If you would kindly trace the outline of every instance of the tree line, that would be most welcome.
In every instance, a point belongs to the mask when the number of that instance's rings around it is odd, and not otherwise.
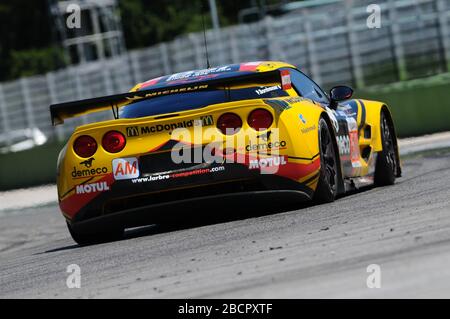
[[[49,8],[50,0],[1,0],[0,5],[0,81],[11,80],[20,77],[43,73],[63,67],[68,64],[63,50],[58,40],[58,35]],[[128,49],[145,47],[165,41],[169,41],[181,34],[202,30],[202,9],[206,12],[204,16],[206,27],[211,28],[211,19],[207,0],[119,0],[119,6],[126,45]],[[238,23],[238,11],[262,2],[261,0],[216,0],[221,27]],[[277,0],[267,0],[263,1],[268,4],[282,2]]]

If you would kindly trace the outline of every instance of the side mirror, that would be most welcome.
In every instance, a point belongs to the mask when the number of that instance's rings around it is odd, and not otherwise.
[[[335,86],[337,87],[333,87],[330,91],[331,107],[336,108],[338,103],[338,102],[350,99],[352,97],[353,93],[353,89],[347,86]]]

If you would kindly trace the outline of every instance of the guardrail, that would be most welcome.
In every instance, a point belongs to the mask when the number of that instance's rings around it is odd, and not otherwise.
[[[369,29],[366,22],[371,13],[366,10],[373,0],[347,0],[334,2],[328,1],[324,5],[298,10],[277,18],[269,17],[260,22],[223,28],[219,33],[211,29],[206,32],[211,63],[215,65],[258,60],[283,60],[297,65],[326,88],[339,83],[343,83],[361,88],[381,83],[389,83],[442,73],[450,71],[450,0],[376,0],[381,10],[381,29]],[[51,127],[48,109],[49,104],[128,91],[134,84],[160,75],[205,67],[205,53],[202,33],[192,33],[170,42],[143,49],[131,51],[117,58],[72,67],[43,75],[34,76],[0,84],[0,135],[19,129],[38,127],[51,140],[64,141],[76,126],[84,123],[111,118],[109,112],[90,115],[70,120],[63,126]]]

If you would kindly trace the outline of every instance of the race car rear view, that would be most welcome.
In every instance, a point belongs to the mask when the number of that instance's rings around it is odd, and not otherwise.
[[[337,196],[357,187],[370,184],[383,185],[393,184],[401,172],[397,142],[393,121],[388,106],[381,102],[351,99],[352,91],[349,87],[339,86],[332,89],[329,96],[314,82],[292,65],[280,62],[267,61],[245,63],[174,74],[140,83],[127,93],[53,105],[50,108],[53,125],[63,123],[64,119],[106,109],[113,110],[115,119],[81,126],[76,129],[58,157],[57,180],[60,207],[74,240],[81,245],[120,238],[126,228],[147,224],[157,223],[168,205],[183,205],[212,199],[218,203],[229,198],[243,198],[250,194],[275,200],[284,193],[295,197],[300,201],[314,200],[320,203],[333,201]]]

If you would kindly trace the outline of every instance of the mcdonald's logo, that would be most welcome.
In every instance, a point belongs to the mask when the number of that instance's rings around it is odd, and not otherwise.
[[[139,130],[137,126],[133,126],[131,127],[127,127],[126,129],[127,135],[128,137],[132,137],[139,136]]]

